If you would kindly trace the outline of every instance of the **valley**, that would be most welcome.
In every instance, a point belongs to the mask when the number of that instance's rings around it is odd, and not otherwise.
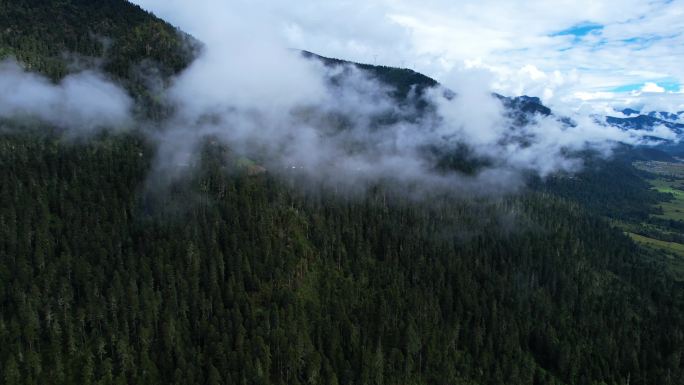
[[[655,191],[666,194],[662,200],[653,205],[655,212],[648,221],[629,224],[621,223],[622,227],[631,238],[643,246],[661,253],[674,274],[680,279],[684,279],[684,228],[682,224],[684,220],[684,163],[653,161],[634,161],[634,167],[649,173],[648,181]]]
[[[497,93],[474,82],[451,89],[414,70],[359,63],[250,43],[264,37],[239,30],[238,44],[220,52],[218,63],[202,61],[204,49],[224,38],[201,41],[131,2],[120,0],[0,0],[0,72],[0,204],[0,383],[10,385],[187,385],[192,384],[325,385],[568,385],[683,384],[684,374],[684,164],[662,149],[611,142],[612,156],[587,144],[585,128],[546,106],[540,97]],[[613,117],[613,126],[594,126],[622,137],[626,130],[648,130],[663,120],[631,109],[628,118]],[[119,127],[101,124],[115,103],[95,103],[113,91],[123,94],[121,104],[130,114]],[[307,92],[312,67],[316,91],[296,105],[289,102]],[[218,31],[230,23],[222,21],[212,25]]]

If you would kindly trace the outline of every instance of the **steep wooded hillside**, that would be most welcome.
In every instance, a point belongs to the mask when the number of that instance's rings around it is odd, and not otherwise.
[[[210,140],[203,145],[199,165],[185,178],[163,186],[151,169],[156,149],[142,135],[103,133],[87,140],[67,139],[36,127],[27,128],[3,121],[0,133],[0,382],[7,384],[532,384],[680,384],[684,376],[684,289],[663,267],[595,211],[605,202],[619,206],[611,196],[615,184],[600,192],[601,178],[630,187],[626,202],[645,200],[625,217],[643,212],[654,195],[627,169],[584,177],[598,193],[586,197],[578,179],[555,179],[532,190],[493,199],[477,199],[442,192],[416,199],[377,183],[365,194],[347,195],[331,186],[317,186],[295,172],[250,172],[236,153]],[[101,68],[146,103],[154,99],[137,71],[151,60],[165,77],[184,69],[194,52],[182,33],[125,1],[54,0],[50,1],[0,1],[0,49],[55,80],[67,74],[74,57]],[[431,80],[411,71],[368,66],[381,80],[395,85],[399,96]]]

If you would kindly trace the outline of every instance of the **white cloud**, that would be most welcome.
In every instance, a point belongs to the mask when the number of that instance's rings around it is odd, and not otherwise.
[[[14,60],[0,61],[0,117],[13,119],[26,117],[37,118],[44,122],[58,126],[65,129],[74,130],[84,133],[100,128],[117,128],[132,121],[131,112],[133,102],[126,91],[96,72],[87,71],[67,76],[59,84],[54,84],[45,77],[26,71]]]
[[[600,100],[612,99],[615,95],[615,94],[611,92],[587,92],[579,91],[574,93],[574,97],[578,99],[583,101]]]
[[[566,149],[604,148],[614,141],[637,142],[643,134],[598,125],[587,115],[601,111],[608,114],[614,103],[632,103],[640,97],[601,90],[655,74],[669,74],[666,69],[644,66],[625,68],[617,66],[608,52],[591,52],[592,46],[582,43],[585,38],[596,44],[601,38],[601,29],[581,38],[551,34],[586,20],[608,25],[626,24],[635,16],[656,10],[657,5],[635,2],[617,11],[612,3],[577,2],[557,3],[505,3],[490,1],[467,1],[456,6],[445,0],[429,0],[427,5],[406,1],[380,1],[362,5],[340,0],[322,3],[304,0],[295,6],[283,1],[205,0],[202,7],[190,6],[180,0],[140,0],[157,4],[171,16],[180,15],[186,27],[209,44],[207,52],[177,81],[172,91],[185,113],[180,128],[199,125],[197,132],[209,132],[231,143],[275,149],[286,161],[325,169],[327,164],[331,175],[353,170],[400,176],[432,175],[417,152],[420,146],[457,138],[469,144],[477,154],[501,161],[492,168],[512,170],[531,169],[543,175],[558,169],[571,169],[577,165],[563,154]],[[450,101],[434,96],[442,122],[434,126],[399,125],[388,132],[372,134],[368,124],[369,116],[393,110],[381,86],[352,73],[344,76],[352,89],[333,93],[322,84],[330,74],[295,57],[281,45],[293,45],[319,53],[364,62],[378,62],[402,66],[397,61],[409,57],[459,95]],[[524,146],[510,138],[509,123],[499,103],[490,96],[490,88],[505,94],[539,94],[548,104],[582,124],[570,130],[552,118],[542,119],[514,134],[530,138]],[[355,117],[345,135],[323,138],[312,128],[327,122],[293,119],[292,112],[304,107]],[[342,153],[348,142],[363,143],[374,150],[353,155]],[[218,113],[222,118],[206,124],[206,113]]]
[[[646,82],[642,88],[641,87],[641,92],[648,93],[661,93],[665,92],[665,89],[657,84],[653,82]]]
[[[559,0],[555,1],[527,0],[467,0],[455,2],[448,0],[378,0],[365,2],[300,0],[295,3],[283,0],[223,0],[228,5],[246,8],[269,19],[270,27],[292,47],[310,50],[320,54],[362,62],[410,67],[441,80],[451,69],[462,67],[466,61],[479,61],[482,66],[494,68],[496,90],[512,94],[529,93],[542,97],[553,107],[563,104],[562,109],[575,108],[584,101],[573,98],[575,94],[598,92],[629,84],[641,84],[663,78],[684,82],[684,68],[681,64],[681,57],[684,52],[684,1],[601,0]],[[133,0],[139,4],[158,13],[192,32],[187,16],[174,11],[173,3],[179,0]],[[603,27],[583,36],[553,34],[585,22],[595,23]],[[206,9],[223,17],[229,17],[212,6],[222,1],[216,1]]]
[[[444,1],[428,0],[445,12],[436,16],[433,24],[419,20],[424,10],[411,17],[399,17],[407,4],[381,2],[361,9],[370,13],[351,16],[351,26],[345,25],[346,19],[316,23],[326,40],[337,42],[336,48],[359,54],[389,44],[385,52],[415,44],[414,39],[435,38],[435,45],[409,52],[438,74],[443,84],[456,92],[455,97],[447,97],[444,88],[434,87],[425,93],[436,110],[421,116],[410,102],[398,107],[388,88],[354,66],[328,67],[317,61],[305,59],[300,52],[288,48],[292,39],[310,43],[309,28],[302,20],[315,14],[319,8],[305,2],[311,9],[294,11],[277,1],[256,0],[263,10],[244,0],[204,0],[201,6],[181,0],[141,0],[201,39],[206,45],[196,60],[171,82],[167,95],[174,108],[171,117],[147,133],[158,143],[155,175],[172,176],[178,165],[190,165],[202,140],[208,137],[230,145],[231,150],[259,158],[259,162],[275,169],[296,167],[313,177],[352,185],[380,179],[403,183],[497,193],[520,185],[524,174],[535,172],[542,176],[561,170],[575,171],[580,163],[568,153],[589,148],[608,151],[616,141],[638,143],[647,135],[673,139],[672,131],[660,126],[651,131],[627,131],[597,123],[589,114],[601,110],[605,115],[611,105],[662,105],[665,99],[681,104],[684,94],[667,92],[655,82],[644,82],[643,90],[630,94],[603,91],[598,87],[581,88],[588,82],[619,84],[621,74],[600,70],[585,71],[576,68],[547,70],[543,61],[513,59],[491,65],[501,49],[513,49],[521,42],[546,46],[556,41],[567,44],[567,38],[539,37],[551,24],[546,20],[529,27],[534,34],[523,33],[516,41],[514,30],[533,20],[513,21],[501,17],[488,1],[463,4],[469,30],[456,41],[473,48],[479,56],[470,58],[445,43],[461,26],[438,22],[456,11]],[[36,117],[60,126],[87,129],[125,124],[130,118],[131,99],[125,92],[98,73],[84,72],[68,76],[58,84],[24,70],[13,62],[0,63],[0,117]],[[534,117],[532,123],[519,127],[490,89],[539,95],[579,124],[570,128],[553,117]],[[486,160],[474,175],[438,169],[439,151],[449,152],[465,144],[474,156]],[[378,12],[390,23],[369,31],[357,30],[371,21]],[[483,6],[493,21],[513,29],[494,29],[481,23]],[[341,14],[356,8],[340,0],[326,5]],[[491,45],[478,46],[472,36],[482,33],[495,40]],[[655,73],[647,68],[626,71],[624,76],[638,77]],[[406,33],[404,42],[393,43],[393,35]],[[560,19],[568,16],[541,6]],[[501,5],[505,12],[516,13],[509,5]],[[583,11],[600,12],[600,6]],[[511,59],[519,54],[511,50]]]

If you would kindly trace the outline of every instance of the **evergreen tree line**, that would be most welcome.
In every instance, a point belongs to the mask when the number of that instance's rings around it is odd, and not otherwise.
[[[139,134],[103,135],[89,142],[67,140],[40,128],[10,129],[0,125],[0,311],[0,382],[11,384],[567,384],[682,384],[684,336],[682,289],[651,256],[598,216],[605,215],[632,220],[649,217],[651,204],[660,199],[628,163],[590,164],[585,173],[536,182],[532,191],[487,202],[445,194],[414,199],[377,185],[365,194],[349,196],[324,186],[301,187],[301,177],[274,171],[253,175],[225,148],[207,144],[198,169],[185,170],[189,177],[170,182],[150,173],[154,150]],[[157,77],[165,82],[187,66],[199,47],[197,41],[123,0],[0,0],[0,56],[15,56],[30,69],[57,81],[78,68],[98,68],[123,84],[137,98],[140,113],[156,121],[166,113],[163,99],[146,80]],[[403,103],[435,82],[411,71],[371,66],[360,66],[396,89],[395,98]],[[441,168],[474,171],[465,153],[445,154]],[[330,66],[341,62],[323,58]]]
[[[152,148],[136,135],[103,136],[89,143],[69,143],[55,136],[13,132],[0,137],[0,371],[6,384],[508,384],[682,384],[684,329],[681,285],[669,278],[622,233],[580,207],[546,193],[534,192],[479,203],[447,195],[415,200],[377,186],[364,195],[351,197],[314,186],[302,190],[297,176],[253,175],[240,168],[228,149],[207,144],[200,167],[188,178],[157,189],[149,176]]]

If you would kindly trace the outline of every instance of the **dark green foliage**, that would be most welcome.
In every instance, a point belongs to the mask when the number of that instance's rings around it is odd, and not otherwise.
[[[551,179],[537,191],[492,202],[473,202],[460,197],[440,196],[415,201],[377,186],[364,196],[349,197],[314,186],[304,190],[297,175],[250,174],[225,148],[206,146],[200,167],[178,182],[160,185],[167,175],[149,175],[153,150],[136,135],[102,136],[84,144],[30,129],[0,133],[0,382],[11,384],[487,384],[682,384],[684,335],[682,287],[667,276],[624,235],[582,207],[559,199],[558,194],[601,214],[605,210],[638,217],[654,198],[626,165],[584,173],[579,179]],[[30,68],[57,80],[70,72],[68,55],[98,65],[127,86],[154,118],[161,112],[153,89],[145,85],[145,68],[155,68],[163,79],[183,69],[194,50],[176,30],[125,1],[46,0],[0,0],[0,55],[15,55]],[[395,97],[404,101],[436,82],[415,72],[384,67],[360,66],[396,88]],[[438,168],[473,171],[466,153],[446,155]],[[624,187],[599,185],[609,176],[624,181]]]
[[[580,204],[596,214],[619,222],[626,231],[665,241],[682,243],[684,239],[684,221],[659,217],[655,214],[664,214],[659,204],[673,199],[670,194],[659,192],[651,187],[649,180],[659,176],[636,168],[631,163],[647,153],[642,148],[618,147],[612,158],[605,159],[596,155],[586,154],[584,168],[581,172],[574,174],[552,176],[544,181],[536,180],[531,184],[538,190],[560,196]]]
[[[393,96],[401,102],[412,96],[421,96],[426,89],[439,85],[435,80],[412,70],[411,69],[353,63],[343,60],[323,57],[307,51],[303,51],[303,56],[309,58],[320,60],[327,65],[332,66],[353,64],[362,70],[367,72],[371,77],[382,83],[393,86]]]
[[[354,199],[325,192],[309,193],[287,186],[298,181],[296,177],[251,176],[232,165],[230,152],[211,146],[205,148],[201,171],[188,180],[165,187],[161,195],[148,185],[150,149],[134,136],[104,137],[90,144],[65,143],[49,136],[5,134],[0,141],[0,370],[8,384],[191,384],[195,383],[456,384],[568,384],[681,383],[684,341],[681,288],[645,263],[633,243],[603,221],[548,195],[532,193],[495,202],[470,203],[453,197],[436,197],[427,201],[408,200],[379,188]]]
[[[536,188],[574,201],[586,207],[596,214],[623,220],[644,221],[649,219],[649,215],[653,213],[653,205],[667,198],[667,194],[663,194],[653,190],[646,179],[648,174],[633,167],[630,158],[620,155],[607,159],[596,155],[588,154],[584,157],[583,170],[575,174],[557,175],[551,177],[544,181],[533,182]]]
[[[134,95],[146,114],[153,118],[160,116],[162,107],[155,89],[150,87],[150,77],[163,82],[189,65],[199,46],[196,41],[164,22],[127,1],[115,0],[0,0],[0,57],[14,57],[29,69],[43,74],[56,81],[73,72],[85,69],[101,69],[121,83]]]
[[[188,47],[184,47],[182,33],[127,1],[114,0],[0,0],[0,46],[5,54],[13,55],[30,69],[47,75],[53,79],[58,79],[69,73],[70,55],[74,55],[71,61],[75,66],[78,58],[102,58],[108,72],[121,78],[127,78],[132,67],[144,60],[153,60],[167,75],[184,69],[191,58]]]

